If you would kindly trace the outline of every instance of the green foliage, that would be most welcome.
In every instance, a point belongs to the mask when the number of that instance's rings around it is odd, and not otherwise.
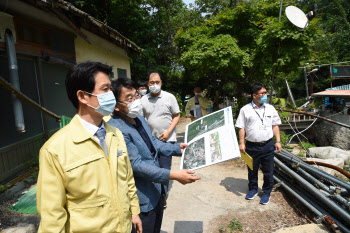
[[[161,72],[165,90],[177,92],[183,100],[186,95],[192,93],[193,85],[200,82],[208,91],[208,97],[214,100],[214,108],[223,96],[230,97],[234,96],[243,99],[243,93],[249,93],[250,84],[254,81],[262,81],[270,88],[270,79],[274,76],[274,88],[278,96],[284,98],[288,96],[285,82],[287,78],[295,99],[306,98],[306,92],[304,70],[299,66],[306,66],[306,73],[310,72],[312,64],[327,64],[333,62],[350,60],[350,41],[347,37],[350,33],[350,2],[346,0],[329,0],[289,1],[283,7],[290,5],[299,6],[305,13],[314,9],[315,2],[318,6],[317,16],[312,19],[309,26],[305,30],[301,31],[289,22],[283,13],[280,23],[278,19],[280,1],[244,1],[222,0],[197,0],[188,7],[180,0],[126,0],[67,0],[74,5],[117,30],[143,49],[142,54],[128,53],[131,64],[131,78],[135,80],[146,79],[149,71],[157,69]],[[314,78],[314,92],[320,91],[330,86],[329,65],[319,68]],[[347,80],[338,79],[333,81],[333,86],[347,84]],[[312,75],[308,75],[309,83]]]
[[[279,2],[265,1],[242,2],[233,8],[225,8],[196,27],[178,30],[174,42],[179,48],[179,61],[192,76],[193,81],[206,76],[203,85],[209,86],[216,86],[215,90],[208,95],[213,96],[231,96],[242,97],[242,93],[249,93],[250,84],[254,81],[260,81],[267,84],[271,77],[281,74],[288,75],[291,70],[296,70],[302,60],[312,54],[312,37],[319,34],[315,27],[317,20],[313,21],[309,27],[303,31],[298,31],[285,17],[278,23]],[[214,85],[219,79],[221,85]]]
[[[301,148],[305,148],[305,150],[308,150],[310,148],[316,147],[316,145],[307,141],[301,141],[303,142],[299,142],[299,144]]]
[[[11,185],[12,184],[8,183],[4,185],[0,185],[0,193],[11,187]]]
[[[280,139],[282,148],[289,148],[287,145],[287,144],[290,139],[292,135],[288,134],[284,133],[286,132],[280,131]],[[275,138],[274,136],[274,140],[276,140]]]
[[[242,225],[238,219],[233,218],[228,225],[228,228],[230,231],[231,232],[243,231],[243,229]]]

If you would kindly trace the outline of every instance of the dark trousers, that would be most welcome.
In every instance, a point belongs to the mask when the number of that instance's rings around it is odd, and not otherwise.
[[[142,222],[142,226],[143,230],[144,233],[160,233],[163,215],[164,209],[164,201],[165,199],[164,194],[162,194],[158,203],[156,207],[152,210],[148,212],[140,212],[139,216]],[[132,233],[136,233],[134,226],[132,226]]]
[[[274,163],[274,156],[275,146],[273,140],[264,145],[260,145],[247,141],[246,144],[246,151],[253,159],[253,171],[248,166],[248,177],[249,185],[248,183],[249,190],[258,190],[258,174],[259,166],[261,163],[261,167],[264,177],[263,176],[264,182],[262,188],[263,192],[269,194],[271,193],[274,183],[273,175]]]

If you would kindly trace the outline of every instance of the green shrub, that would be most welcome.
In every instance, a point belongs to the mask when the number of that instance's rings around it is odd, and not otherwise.
[[[300,142],[299,143],[299,144],[301,148],[305,148],[307,150],[310,148],[316,147],[316,145],[312,143],[304,141]]]
[[[244,230],[243,229],[242,225],[238,219],[233,218],[230,222],[228,226],[228,228],[230,231],[231,232],[240,231]]]

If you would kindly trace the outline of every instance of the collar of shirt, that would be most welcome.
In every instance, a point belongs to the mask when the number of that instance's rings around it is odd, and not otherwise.
[[[82,124],[85,129],[91,134],[94,136],[98,129],[101,128],[105,128],[103,122],[100,127],[98,127],[84,120],[77,114],[78,118]]]
[[[262,109],[260,108],[265,107],[265,103],[261,105],[263,106],[259,107],[254,103],[254,101],[251,102],[251,103],[254,109],[255,108]]]
[[[155,97],[152,96],[151,93],[148,93],[147,96],[149,98],[161,98],[162,96],[163,91],[161,90],[159,95],[158,95]]]

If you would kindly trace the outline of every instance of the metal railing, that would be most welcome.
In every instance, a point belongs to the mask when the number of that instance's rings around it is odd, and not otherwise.
[[[288,118],[287,116],[288,121],[293,122],[312,121],[316,118],[315,117],[307,115],[294,113],[289,113]]]

